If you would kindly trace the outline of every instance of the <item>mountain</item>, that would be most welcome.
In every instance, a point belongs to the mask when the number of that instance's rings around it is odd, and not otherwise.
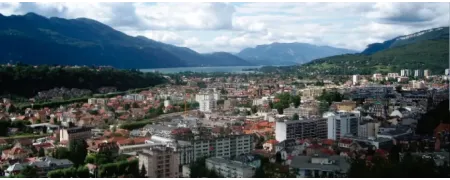
[[[283,65],[302,64],[310,61],[314,59],[343,54],[356,53],[356,51],[326,46],[318,46],[305,43],[274,43],[270,44],[264,45],[259,45],[254,48],[248,48],[244,49],[237,54],[241,58],[253,63],[261,65]]]
[[[434,74],[444,74],[444,69],[448,67],[449,48],[448,33],[448,27],[443,27],[422,31],[411,35],[403,36],[379,44],[390,44],[388,48],[385,46],[369,46],[373,52],[370,54],[363,53],[359,54],[341,55],[333,56],[315,60],[296,68],[295,70],[307,74],[366,74],[381,73],[398,72],[402,69],[429,69]]]
[[[427,40],[434,40],[439,39],[448,38],[449,32],[449,27],[440,27],[438,28],[434,28],[422,31],[407,35],[397,37],[390,40],[388,40],[382,43],[376,43],[368,45],[368,47],[361,53],[364,54],[369,55],[377,52],[380,51],[400,46],[411,44],[422,41]]]
[[[214,52],[216,53],[204,54],[205,57],[209,59],[213,59],[217,62],[214,63],[217,64],[219,66],[249,66],[253,65],[253,64],[242,59],[236,56],[226,52]]]
[[[198,66],[218,66],[229,60],[233,65],[249,65],[250,63],[233,55],[225,55],[221,54],[214,56],[200,54],[188,48],[166,44],[140,36],[136,37],[129,36],[106,25],[91,19],[81,18],[76,19],[48,18],[33,13],[29,13],[22,16],[13,15],[11,16],[4,16],[0,14],[0,63],[19,62],[36,65],[41,64],[82,65],[109,65],[118,68],[152,68],[175,67]]]

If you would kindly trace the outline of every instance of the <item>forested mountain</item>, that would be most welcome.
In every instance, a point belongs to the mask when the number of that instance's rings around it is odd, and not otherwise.
[[[175,46],[159,42],[143,37],[132,37],[94,20],[84,18],[72,19],[55,18],[57,17],[47,18],[33,13],[29,13],[22,16],[13,15],[11,16],[4,16],[0,14],[0,63],[12,63],[21,62],[27,64],[46,64],[51,65],[55,64],[68,65],[110,65],[117,68],[150,68],[173,67],[198,66],[216,66],[223,63],[217,63],[229,59],[239,65],[249,65],[249,63],[239,58],[228,55],[206,56],[198,53],[188,48]]]
[[[304,43],[274,43],[270,44],[264,45],[259,45],[254,48],[248,48],[244,49],[236,55],[252,63],[263,65],[286,65],[301,64],[306,63],[312,60],[329,56],[356,53],[356,51],[345,49],[337,48],[326,46],[318,46],[310,44]]]

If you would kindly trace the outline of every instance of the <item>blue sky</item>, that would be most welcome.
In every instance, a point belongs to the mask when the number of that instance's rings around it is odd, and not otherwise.
[[[155,40],[175,45],[188,47],[203,53],[218,51],[237,52],[248,47],[276,42],[300,42],[358,50],[362,50],[370,43],[379,42],[399,36],[435,27],[448,26],[449,18],[449,3],[443,3],[286,3],[102,3],[98,2],[88,3],[58,3],[46,2],[32,3],[0,2],[0,13],[7,15],[34,12],[49,17],[75,18],[82,17],[94,19],[133,36],[142,35]]]

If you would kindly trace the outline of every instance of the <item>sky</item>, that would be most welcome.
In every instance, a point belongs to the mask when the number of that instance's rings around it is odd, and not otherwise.
[[[0,2],[0,13],[8,16],[13,14],[20,15],[32,12],[48,17],[58,17],[72,19],[82,17],[94,19],[132,36],[142,35],[151,39],[174,45],[187,47],[202,53],[223,51],[228,52],[238,52],[245,48],[276,42],[299,42],[320,45],[324,45],[361,51],[370,43],[381,42],[396,37],[435,27],[448,26],[450,14],[450,3],[311,3],[200,3],[104,3],[100,2],[86,3],[69,2],[65,3],[47,2],[28,3],[10,2]]]

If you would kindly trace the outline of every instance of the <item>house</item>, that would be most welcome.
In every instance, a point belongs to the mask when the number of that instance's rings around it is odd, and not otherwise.
[[[272,139],[267,141],[263,144],[263,149],[270,152],[275,151],[275,145],[278,144],[278,141],[274,140],[276,139]]]
[[[241,154],[243,155],[236,156],[234,159],[234,161],[239,162],[246,165],[250,166],[254,168],[259,168],[261,165],[261,159],[257,156],[249,154]]]
[[[37,171],[39,177],[47,177],[47,173],[52,170],[68,168],[73,166],[73,164],[70,160],[66,159],[57,159],[50,157],[41,157],[43,158],[38,158],[36,161],[24,163],[16,163],[14,164],[9,166],[4,172],[5,172],[5,176],[16,175],[20,173],[26,166],[31,166],[36,167]]]
[[[348,162],[346,157],[342,156],[334,155],[331,156],[322,154],[315,154],[311,156],[294,156],[290,162],[290,166],[293,171],[296,172],[296,177],[298,178],[315,177],[313,178],[324,177],[335,177],[345,173],[349,170],[350,166],[349,162]]]
[[[111,141],[97,142],[94,141],[90,143],[88,148],[87,149],[89,153],[111,153],[110,155],[114,157],[115,156],[117,156],[119,151],[119,147],[115,141]]]
[[[2,155],[2,159],[17,160],[22,160],[29,156],[30,151],[21,147],[22,146],[14,146],[13,148],[9,149],[3,150]]]

